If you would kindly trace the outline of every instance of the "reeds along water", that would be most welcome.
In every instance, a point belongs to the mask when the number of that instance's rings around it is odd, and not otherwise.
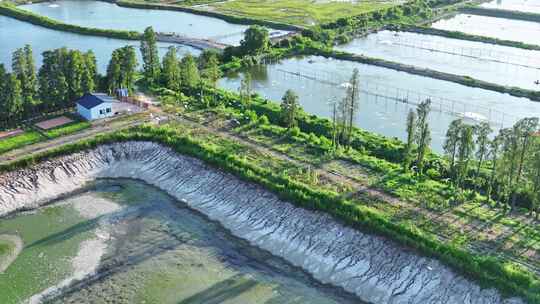
[[[337,222],[327,215],[298,208],[256,185],[242,181],[231,175],[214,169],[195,159],[177,154],[168,148],[150,142],[128,142],[101,146],[87,152],[78,153],[44,162],[33,167],[0,175],[0,216],[19,209],[39,206],[65,193],[81,187],[87,182],[100,177],[117,178],[136,178],[158,187],[221,224],[235,235],[300,267],[319,281],[341,287],[367,302],[378,304],[389,303],[481,303],[498,304],[523,303],[518,299],[503,299],[495,289],[483,289],[433,259],[422,257],[391,241],[348,228]]]

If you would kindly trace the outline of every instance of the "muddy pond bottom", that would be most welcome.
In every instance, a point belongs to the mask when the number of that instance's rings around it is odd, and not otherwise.
[[[230,234],[220,226],[158,189],[134,180],[102,179],[94,182],[80,192],[36,210],[19,213],[0,220],[0,236],[12,243],[10,247],[4,246],[4,254],[0,256],[0,264],[10,264],[0,275],[0,303],[207,303],[361,303],[358,299],[339,289],[316,282],[303,272],[283,260],[256,248]],[[17,250],[17,244],[22,242],[22,249]]]

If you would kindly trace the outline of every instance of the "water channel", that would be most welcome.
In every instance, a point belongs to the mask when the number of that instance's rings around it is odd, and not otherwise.
[[[331,117],[331,103],[343,97],[345,93],[344,83],[348,81],[354,68],[358,68],[360,72],[361,97],[359,114],[356,123],[364,129],[391,137],[405,138],[405,122],[408,111],[415,108],[418,103],[428,98],[432,100],[433,113],[430,118],[433,139],[432,148],[437,151],[441,151],[447,127],[452,120],[457,118],[456,113],[478,113],[490,121],[494,129],[510,126],[519,119],[524,117],[537,116],[540,112],[540,103],[487,90],[469,87],[445,81],[413,75],[375,66],[314,56],[287,59],[277,63],[250,68],[254,90],[269,99],[279,101],[287,89],[293,89],[299,96],[301,105],[307,112],[324,117]],[[222,87],[234,90],[239,88],[243,73],[229,75],[219,83]]]
[[[485,3],[481,5],[482,7],[509,10],[526,12],[535,13],[540,13],[540,1],[536,0],[496,0],[491,2]]]
[[[362,38],[358,38],[347,44],[336,47],[344,51],[374,57],[458,75],[465,75],[482,80],[507,86],[514,86],[534,90],[540,90],[540,85],[535,83],[540,77],[540,51],[529,50],[476,42],[454,39],[438,36],[404,32],[381,31]]]
[[[499,39],[517,41],[532,44],[540,45],[540,23],[525,21],[491,17],[465,14],[461,14],[448,19],[444,19],[436,22],[432,25],[434,28],[452,31],[458,31],[470,34],[497,38]]]
[[[138,50],[140,43],[136,41],[123,40],[82,35],[58,31],[45,28],[4,16],[0,16],[0,63],[3,63],[9,70],[11,63],[12,53],[17,49],[22,47],[26,44],[30,44],[33,49],[36,62],[39,65],[42,59],[40,54],[44,51],[62,47],[84,51],[91,50],[95,53],[98,64],[99,73],[105,73],[111,54],[113,50],[127,45],[132,45],[137,49],[137,53],[139,57],[139,64],[141,61],[140,53]],[[200,51],[191,47],[182,45],[174,44],[181,56],[190,53],[196,55],[200,53]],[[164,55],[168,47],[172,44],[162,43],[158,43],[160,55]]]
[[[146,27],[151,26],[158,32],[175,33],[190,37],[210,39],[227,44],[239,44],[245,30],[248,26],[229,23],[220,19],[187,13],[174,11],[128,8],[118,6],[112,3],[100,1],[82,0],[62,0],[52,3],[46,2],[21,6],[21,8],[70,24],[105,29],[132,30],[142,32]]]
[[[15,260],[0,276],[0,303],[9,304],[29,299],[29,303],[107,303],[111,298],[116,303],[216,303],[266,303],[270,304],[297,303],[331,304],[336,303],[360,303],[358,299],[348,295],[339,289],[317,283],[303,272],[285,262],[234,237],[221,227],[158,189],[134,180],[105,179],[95,181],[82,191],[46,207],[0,219],[0,234],[20,238],[25,245]]]

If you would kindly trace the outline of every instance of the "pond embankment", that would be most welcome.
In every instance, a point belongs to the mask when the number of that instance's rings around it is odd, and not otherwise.
[[[466,7],[460,8],[460,12],[467,14],[470,14],[484,16],[501,18],[521,20],[523,21],[540,22],[540,14],[527,12],[509,10],[470,6],[471,7]]]
[[[351,61],[377,66],[404,72],[411,74],[452,82],[471,87],[484,89],[507,94],[517,97],[527,98],[534,101],[540,102],[540,91],[530,90],[512,86],[506,86],[477,79],[464,75],[459,75],[443,72],[436,70],[401,63],[378,58],[370,57],[358,54],[353,54],[340,51],[335,51],[313,50],[312,54],[337,59]]]
[[[434,259],[424,257],[389,240],[346,227],[328,215],[296,207],[257,185],[243,181],[230,174],[219,171],[196,159],[178,154],[171,149],[155,143],[134,141],[100,146],[91,150],[49,160],[26,169],[21,169],[0,175],[0,216],[14,212],[20,209],[40,206],[63,194],[80,188],[96,178],[137,178],[157,187],[221,224],[235,235],[302,268],[319,281],[341,287],[348,291],[356,294],[363,300],[373,303],[483,303],[498,304],[523,303],[518,299],[505,299],[494,289],[483,289]]]

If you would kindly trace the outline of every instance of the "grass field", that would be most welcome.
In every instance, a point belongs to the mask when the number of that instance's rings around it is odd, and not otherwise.
[[[28,131],[24,133],[16,136],[14,136],[6,139],[0,140],[0,154],[7,152],[11,150],[19,148],[23,146],[35,143],[43,140],[44,138],[42,135],[35,131]]]
[[[0,154],[32,144],[46,140],[47,138],[51,139],[75,133],[90,127],[92,125],[88,122],[84,121],[77,122],[71,123],[70,124],[45,131],[41,134],[36,131],[30,130],[18,135],[4,139],[0,139]]]
[[[92,125],[88,122],[84,121],[79,121],[81,122],[76,122],[72,123],[46,131],[45,134],[50,138],[54,138],[66,135],[80,131],[90,127]]]
[[[399,2],[381,1],[363,1],[359,3],[350,3],[350,1],[312,0],[308,1],[304,0],[231,0],[222,2],[208,3],[208,10],[216,11],[221,13],[274,21],[297,25],[306,26],[323,23],[330,22],[343,17],[359,15],[366,12],[390,7],[395,5]]]

